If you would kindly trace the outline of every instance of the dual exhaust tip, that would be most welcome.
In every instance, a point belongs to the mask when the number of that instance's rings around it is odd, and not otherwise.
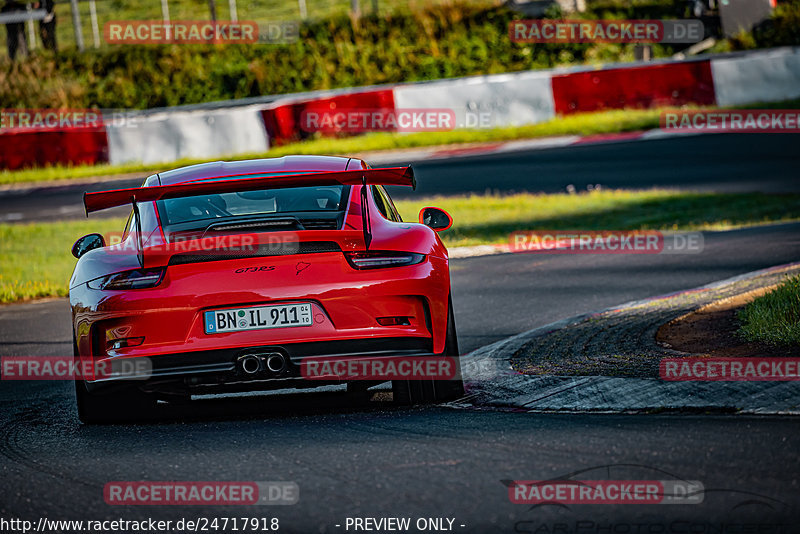
[[[286,357],[282,353],[276,352],[262,354],[249,354],[241,356],[237,359],[237,368],[243,374],[250,377],[263,376],[277,376],[286,370],[288,366]]]

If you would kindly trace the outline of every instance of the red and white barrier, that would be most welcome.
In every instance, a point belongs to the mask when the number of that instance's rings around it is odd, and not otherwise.
[[[302,98],[292,97],[282,98],[262,110],[264,125],[272,144],[283,144],[288,142],[301,140],[309,135],[301,126],[301,118],[308,112],[320,112],[339,111],[351,109],[395,109],[395,103],[394,94],[391,88],[362,91],[358,91],[313,98]]]
[[[152,112],[137,112],[130,118],[106,117],[105,130],[94,132],[56,132],[4,133],[0,135],[0,168],[13,169],[31,165],[135,162],[165,163],[185,158],[204,158],[266,151],[270,145],[300,140],[310,135],[299,126],[304,113],[373,109],[393,110],[445,108],[454,111],[456,128],[517,126],[550,120],[559,115],[608,109],[649,108],[660,106],[703,105],[736,106],[800,98],[800,48],[780,48],[692,60],[612,65],[601,68],[582,67],[480,76],[387,86],[287,95],[269,103],[189,110],[181,108]]]
[[[14,132],[5,132],[0,135],[0,169],[17,169],[36,166],[41,167],[58,164],[65,165],[91,165],[108,162],[108,144],[106,132],[103,128],[91,129],[68,129],[44,131]]]
[[[711,105],[715,104],[713,80],[709,61],[689,61],[632,67],[620,67],[553,75],[551,81],[556,113],[562,115],[611,109],[636,108],[649,108],[690,104]]]

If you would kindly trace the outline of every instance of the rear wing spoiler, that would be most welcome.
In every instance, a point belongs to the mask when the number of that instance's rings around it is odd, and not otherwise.
[[[161,186],[154,186],[98,192],[84,192],[84,203],[86,214],[105,209],[131,204],[134,212],[137,229],[137,255],[140,265],[144,266],[144,251],[138,203],[206,194],[216,194],[245,191],[299,187],[341,185],[362,185],[361,202],[362,227],[365,250],[368,250],[372,239],[366,189],[367,185],[391,185],[410,186],[416,190],[416,181],[413,170],[410,166],[402,167],[293,174],[279,176],[251,177],[238,178],[225,176],[217,177],[208,180]]]
[[[395,185],[417,187],[413,169],[409,167],[401,167],[308,173],[304,174],[290,174],[282,176],[252,177],[233,178],[223,176],[203,181],[169,185],[123,189],[99,192],[88,192],[84,194],[84,203],[86,214],[122,205],[205,194],[218,194],[232,192],[312,186],[347,185]]]

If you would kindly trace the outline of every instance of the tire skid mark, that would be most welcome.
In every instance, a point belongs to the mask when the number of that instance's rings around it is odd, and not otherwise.
[[[33,401],[22,410],[18,410],[5,421],[0,421],[0,431],[4,437],[0,441],[0,454],[16,464],[40,473],[48,475],[61,480],[70,482],[94,489],[102,488],[103,484],[85,480],[67,473],[55,466],[48,465],[36,459],[34,455],[28,452],[32,449],[24,446],[25,432],[32,432],[37,433],[40,428],[52,427],[52,421],[47,421],[42,415],[53,406],[53,401],[59,402],[59,395],[49,398]]]

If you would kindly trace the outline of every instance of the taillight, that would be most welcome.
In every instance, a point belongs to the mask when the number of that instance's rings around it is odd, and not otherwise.
[[[424,260],[425,256],[421,254],[402,252],[385,251],[383,252],[371,251],[373,252],[348,252],[344,254],[348,262],[354,269],[365,269],[382,268],[413,265],[420,263]]]
[[[92,280],[87,283],[88,287],[99,290],[119,290],[142,289],[152,288],[159,285],[166,269],[164,268],[146,270],[142,269],[133,270],[116,273]]]

